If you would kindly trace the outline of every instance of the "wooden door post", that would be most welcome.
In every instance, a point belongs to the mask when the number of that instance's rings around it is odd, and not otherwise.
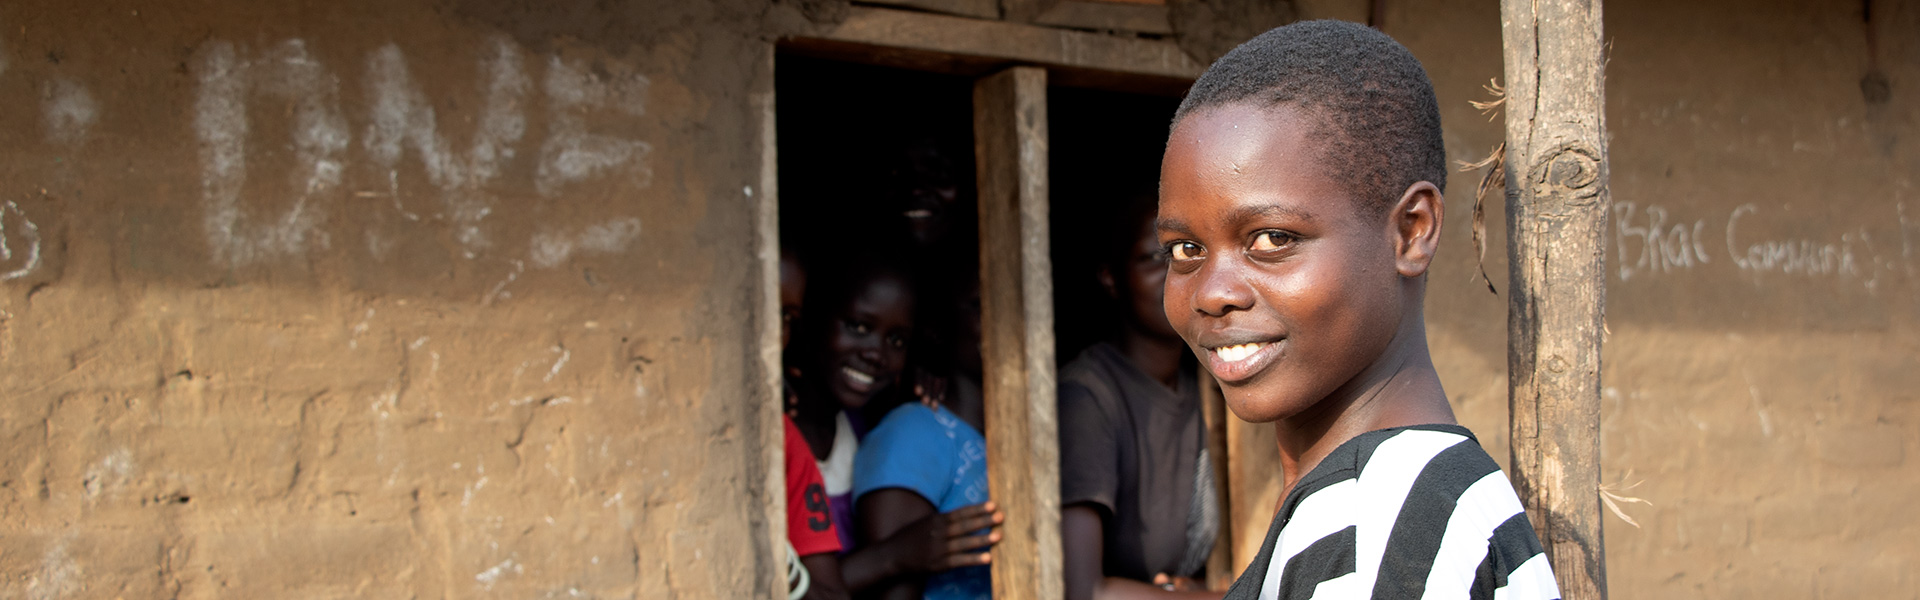
[[[975,82],[974,117],[981,252],[984,390],[990,494],[1006,514],[1002,540],[992,553],[993,596],[1000,600],[1053,600],[1062,596],[1054,328],[1048,214],[1048,132],[1045,70],[1037,67],[1013,67]]]
[[[1509,344],[1511,464],[1516,486],[1551,561],[1564,599],[1597,600],[1607,598],[1600,500],[1600,384],[1605,300],[1604,243],[1610,207],[1603,95],[1605,51],[1600,0],[1501,0],[1506,88],[1506,203],[1510,277]]]
[[[1237,420],[1224,405],[1224,397],[1215,379],[1204,369],[1199,369],[1198,382],[1207,434],[1208,454],[1213,471],[1221,525],[1212,551],[1206,564],[1207,578],[1205,584],[1211,590],[1225,590],[1238,576],[1239,572],[1234,566],[1234,554],[1236,531],[1232,500],[1233,484],[1229,467],[1230,458],[1228,426],[1229,420]]]

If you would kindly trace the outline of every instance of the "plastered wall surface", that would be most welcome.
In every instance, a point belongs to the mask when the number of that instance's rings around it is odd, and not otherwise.
[[[776,416],[763,397],[756,308],[766,289],[756,266],[754,209],[761,184],[760,122],[771,54],[756,32],[767,6],[718,3],[312,2],[22,2],[0,4],[0,277],[0,598],[742,597],[773,586],[768,477]]]
[[[0,5],[0,360],[0,597],[746,597],[771,588],[778,508],[767,504],[776,428],[762,351],[773,332],[764,239],[771,39],[832,16],[834,3],[421,1],[84,3],[31,0]],[[1613,597],[1914,598],[1920,535],[1902,507],[1918,492],[1920,369],[1920,198],[1915,197],[1920,8],[1906,1],[1847,2],[1674,3],[1607,2],[1613,200],[1603,441],[1606,479],[1638,526],[1608,516],[1607,546]],[[1434,352],[1459,414],[1498,458],[1506,459],[1505,251],[1498,198],[1489,206],[1487,267],[1501,296],[1477,280],[1469,214],[1475,174],[1452,180],[1445,247],[1431,276],[1428,315]],[[1387,1],[1384,28],[1419,55],[1435,79],[1453,159],[1479,160],[1499,142],[1502,127],[1468,105],[1501,70],[1497,2]],[[1300,16],[1365,19],[1367,2],[1299,1]]]

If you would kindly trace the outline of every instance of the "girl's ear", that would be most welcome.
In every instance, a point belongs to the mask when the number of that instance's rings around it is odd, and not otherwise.
[[[1096,271],[1096,279],[1110,298],[1118,299],[1119,295],[1116,285],[1116,281],[1113,273],[1111,267],[1103,266]]]
[[[1441,235],[1444,213],[1444,199],[1440,190],[1431,182],[1421,181],[1410,186],[1391,209],[1388,217],[1395,244],[1396,270],[1401,276],[1411,278],[1420,276],[1426,273],[1437,250]]]

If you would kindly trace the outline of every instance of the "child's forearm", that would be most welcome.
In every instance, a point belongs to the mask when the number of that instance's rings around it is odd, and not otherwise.
[[[871,545],[842,556],[841,562],[842,578],[848,590],[857,591],[869,589],[900,573],[902,568],[892,558],[898,554],[883,551],[883,545]]]

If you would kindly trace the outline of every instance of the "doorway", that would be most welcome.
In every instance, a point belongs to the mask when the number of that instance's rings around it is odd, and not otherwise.
[[[858,257],[906,262],[921,285],[916,321],[931,325],[915,333],[911,369],[951,372],[966,369],[954,345],[976,344],[974,375],[980,380],[992,497],[1008,515],[993,563],[996,598],[1058,597],[1060,588],[1057,433],[1054,406],[1056,368],[1103,335],[1115,312],[1090,273],[1096,256],[1084,250],[1107,238],[1113,219],[1104,217],[1119,195],[1154,194],[1167,122],[1176,98],[1048,85],[1051,69],[1027,66],[981,68],[977,62],[920,62],[955,67],[944,72],[903,69],[821,58],[818,53],[777,52],[775,82],[779,195],[779,234],[783,251],[801,257],[811,289]],[[798,334],[785,354],[787,367],[805,366],[811,359]],[[969,305],[978,313],[977,337],[968,337],[962,316]],[[1117,81],[1111,73],[1092,79],[1068,69],[1069,81]],[[817,316],[822,308],[809,304],[802,311]]]

